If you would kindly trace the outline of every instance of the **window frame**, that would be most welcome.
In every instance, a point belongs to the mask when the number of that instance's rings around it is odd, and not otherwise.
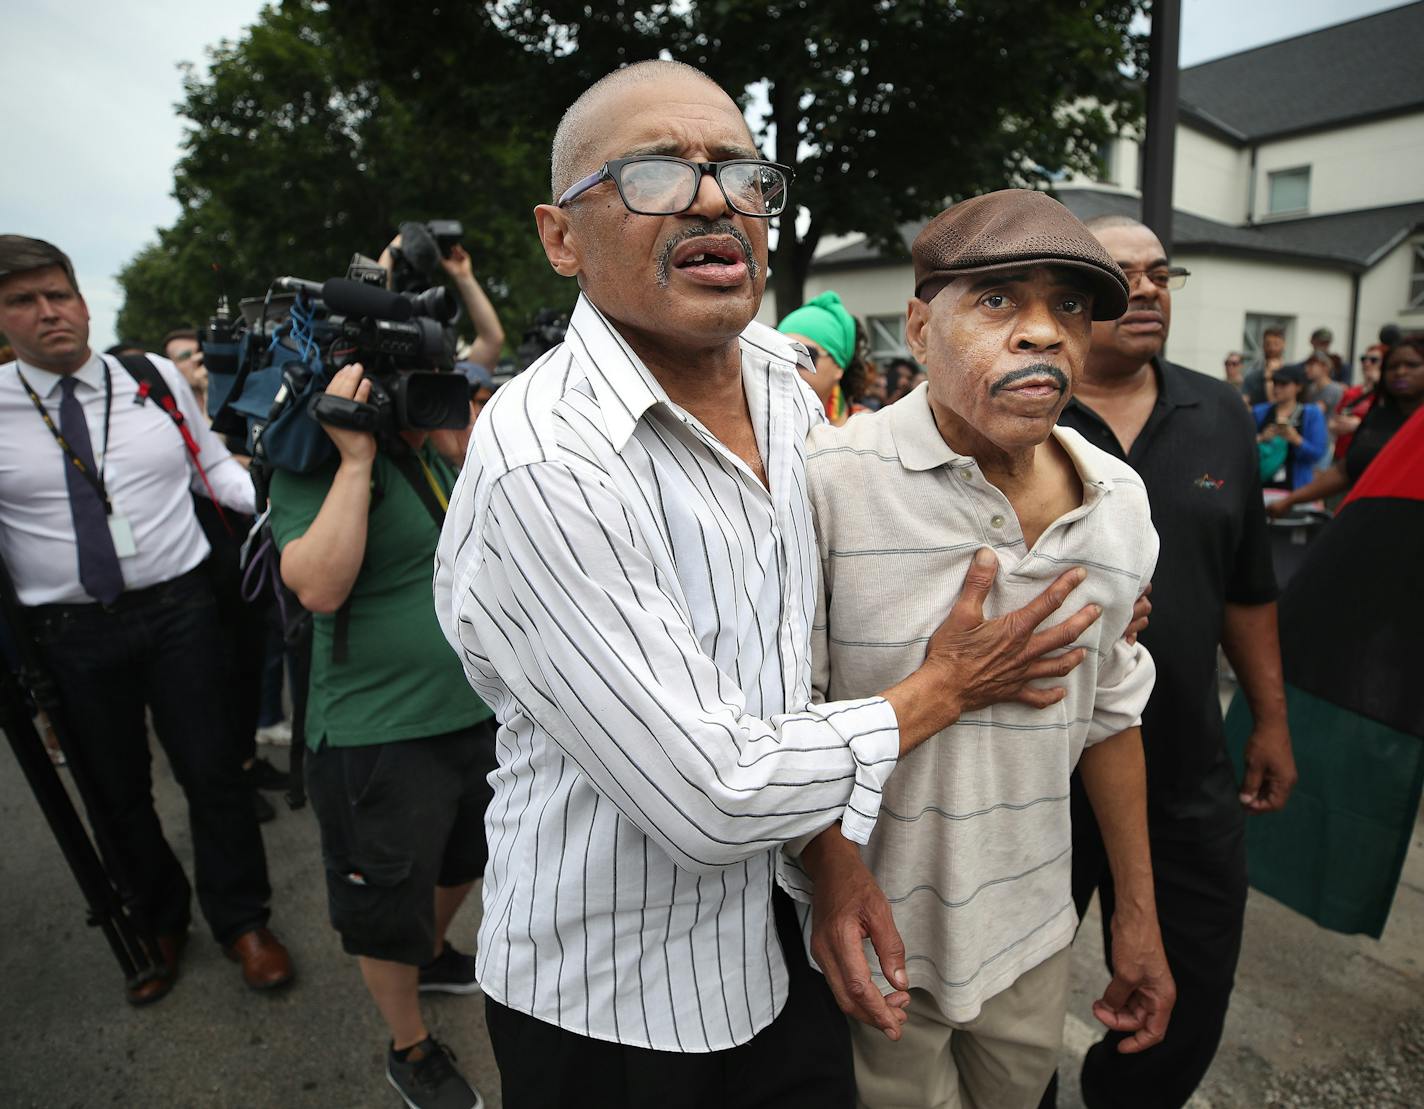
[[[1267,215],[1272,218],[1308,214],[1310,210],[1310,194],[1312,173],[1310,164],[1301,165],[1266,171],[1266,195]],[[1274,196],[1274,184],[1278,180],[1290,176],[1304,176],[1304,204],[1299,207],[1278,209],[1273,206]]]

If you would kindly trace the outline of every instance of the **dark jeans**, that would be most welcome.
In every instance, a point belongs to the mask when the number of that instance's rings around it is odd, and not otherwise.
[[[106,864],[131,896],[139,926],[159,936],[181,932],[190,924],[190,886],[164,835],[154,808],[145,707],[151,711],[154,728],[188,803],[199,904],[216,940],[224,944],[267,922],[270,892],[263,845],[256,821],[252,791],[240,778],[241,746],[228,706],[226,658],[211,582],[201,567],[169,582],[148,589],[126,593],[108,610],[96,604],[40,606],[31,610],[31,626],[45,665],[57,685],[63,712],[65,752],[92,790],[90,815]]]
[[[1115,1049],[1124,1034],[1110,1032],[1086,1053],[1082,1074],[1082,1098],[1089,1109],[1178,1109],[1188,1101],[1209,1068],[1219,1044],[1230,999],[1241,944],[1247,889],[1244,816],[1234,805],[1235,781],[1226,770],[1226,780],[1206,786],[1213,794],[1227,789],[1231,804],[1221,806],[1222,818],[1214,832],[1204,835],[1200,821],[1194,821],[1189,834],[1174,835],[1170,822],[1154,818],[1151,830],[1151,852],[1157,910],[1165,951],[1179,993],[1164,1041],[1142,1053],[1123,1055]],[[1081,919],[1095,889],[1100,893],[1104,948],[1111,974],[1111,916],[1115,903],[1113,884],[1098,827],[1077,774],[1072,778],[1073,892]],[[1039,1108],[1048,1109],[1056,1103],[1056,1075]]]
[[[822,976],[809,965],[793,907],[779,888],[773,895],[778,934],[790,976],[789,999],[773,1022],[745,1044],[712,1053],[682,1053],[631,1047],[581,1036],[486,999],[486,1025],[500,1071],[505,1109],[556,1109],[592,1106],[618,1106],[622,1109],[850,1109],[854,1101],[854,1074],[848,1025]]]

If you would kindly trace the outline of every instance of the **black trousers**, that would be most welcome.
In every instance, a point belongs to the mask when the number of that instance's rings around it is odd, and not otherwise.
[[[808,964],[793,906],[778,888],[773,896],[778,935],[790,974],[789,999],[776,1019],[747,1043],[719,1052],[694,1054],[651,1050],[586,1038],[486,999],[486,1025],[500,1071],[505,1109],[589,1109],[606,1107],[622,1109],[851,1109],[854,1102],[854,1074],[848,1024],[821,975]]]
[[[1241,945],[1247,890],[1244,814],[1234,804],[1234,783],[1227,769],[1227,780],[1203,787],[1228,790],[1229,803],[1219,804],[1220,818],[1209,830],[1198,814],[1184,830],[1155,813],[1151,831],[1151,851],[1157,909],[1165,951],[1179,993],[1164,1041],[1143,1052],[1124,1056],[1115,1049],[1124,1035],[1111,1031],[1087,1052],[1082,1071],[1082,1095],[1088,1109],[1178,1109],[1188,1101],[1210,1066],[1220,1042]],[[1107,970],[1111,974],[1111,918],[1115,903],[1113,884],[1098,826],[1077,774],[1072,778],[1073,894],[1081,920],[1095,890],[1099,892]],[[1056,1104],[1056,1075],[1039,1108],[1048,1109]]]
[[[145,707],[188,803],[199,904],[216,940],[224,944],[267,921],[270,892],[263,844],[255,818],[252,792],[240,777],[241,746],[227,698],[228,660],[211,585],[203,566],[169,582],[124,595],[108,610],[96,604],[39,606],[30,610],[30,623],[44,663],[57,685],[63,711],[65,752],[89,784],[90,815],[106,864],[131,896],[139,926],[158,936],[182,932],[190,924],[190,886],[181,866],[165,838],[154,808]]]

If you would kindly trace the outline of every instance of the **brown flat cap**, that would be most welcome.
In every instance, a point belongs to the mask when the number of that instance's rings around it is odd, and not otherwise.
[[[1127,310],[1129,286],[1123,273],[1093,235],[1066,207],[1043,192],[1010,188],[959,202],[932,219],[912,245],[916,297],[932,283],[938,286],[961,276],[1020,269],[1027,264],[1049,264],[1077,269],[1090,279],[1094,295],[1094,320],[1118,319]]]

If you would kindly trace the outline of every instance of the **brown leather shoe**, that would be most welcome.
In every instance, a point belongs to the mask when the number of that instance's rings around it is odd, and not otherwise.
[[[144,1006],[160,1000],[170,992],[178,975],[180,958],[187,941],[187,932],[157,937],[158,967],[154,975],[138,985],[126,989],[127,1000],[134,1006]]]
[[[264,926],[241,934],[231,945],[224,947],[224,953],[230,960],[241,963],[243,979],[248,987],[255,990],[267,990],[279,987],[291,981],[293,977],[292,961],[287,950],[271,931]]]

